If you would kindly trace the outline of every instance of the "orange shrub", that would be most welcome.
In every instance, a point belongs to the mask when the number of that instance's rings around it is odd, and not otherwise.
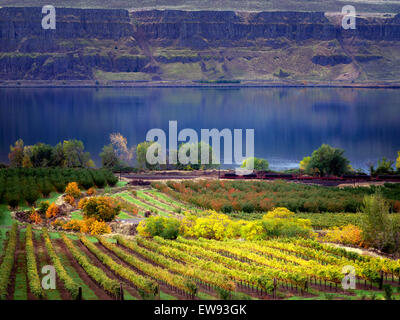
[[[262,199],[259,203],[259,206],[262,211],[268,211],[272,210],[273,206],[273,204],[270,199],[266,198]]]
[[[103,221],[98,221],[94,218],[90,218],[82,220],[72,219],[66,223],[62,226],[64,230],[69,230],[78,231],[82,233],[89,233],[92,235],[99,235],[111,232],[111,228]]]
[[[78,207],[83,211],[85,218],[89,218],[93,217],[100,221],[112,221],[119,213],[121,209],[120,204],[111,197],[103,196],[99,196],[95,197],[85,198],[80,201]]]
[[[34,224],[38,224],[42,223],[42,219],[39,214],[36,210],[32,209],[30,214],[29,218]]]
[[[215,200],[211,200],[210,205],[211,203],[211,208],[216,211],[221,211],[221,209],[223,205],[223,203],[221,199],[213,199]]]
[[[51,203],[46,212],[46,218],[56,217],[57,216],[59,212],[59,208],[58,207],[55,203]]]
[[[89,188],[87,191],[87,195],[92,196],[96,195],[97,191],[96,193],[96,189],[92,188]]]
[[[75,219],[71,219],[71,220],[63,224],[62,227],[65,231],[66,230],[80,231],[83,224],[83,221]]]
[[[73,196],[67,195],[64,198],[65,202],[73,206],[75,205],[75,198]]]
[[[51,223],[52,226],[55,227],[63,227],[64,224],[61,220],[57,219],[52,222]]]
[[[75,182],[70,182],[67,186],[65,190],[65,193],[70,196],[74,198],[79,198],[81,196],[81,192],[79,188],[77,183]]]
[[[85,220],[87,224],[89,233],[92,235],[99,235],[112,232],[111,231],[111,228],[103,221],[97,221],[96,219],[92,218]],[[89,221],[90,219],[90,223]]]
[[[327,231],[327,233],[323,238],[324,241],[341,243],[343,244],[358,245],[362,245],[362,230],[356,226],[350,224],[342,227],[335,227],[332,229]]]

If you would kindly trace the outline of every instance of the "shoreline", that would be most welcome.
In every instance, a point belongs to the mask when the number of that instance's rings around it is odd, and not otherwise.
[[[376,89],[400,89],[400,82],[391,81],[373,82],[369,83],[359,82],[337,81],[322,81],[318,82],[302,81],[245,80],[241,80],[240,83],[230,82],[221,83],[215,82],[209,82],[201,83],[196,80],[174,80],[162,81],[140,80],[125,81],[123,80],[108,80],[104,81],[100,80],[0,80],[0,88],[353,88]]]

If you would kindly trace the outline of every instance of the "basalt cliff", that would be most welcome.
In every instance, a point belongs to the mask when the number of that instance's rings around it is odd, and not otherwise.
[[[254,12],[158,10],[136,11],[104,9],[84,9],[56,8],[56,30],[44,30],[41,23],[43,16],[41,8],[32,7],[22,8],[0,8],[0,80],[141,80],[262,80],[289,79],[305,81],[329,80],[334,81],[375,81],[400,79],[400,14],[372,15],[356,17],[356,30],[346,30],[342,28],[342,19],[340,15],[317,12]]]

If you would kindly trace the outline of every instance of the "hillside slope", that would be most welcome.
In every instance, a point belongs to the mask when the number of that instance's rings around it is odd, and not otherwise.
[[[343,5],[351,5],[355,6],[358,12],[389,13],[400,13],[400,3],[396,0],[297,0],[197,0],[114,0],[110,1],[102,0],[52,0],[51,4],[57,7],[82,8],[132,9],[164,9],[187,10],[206,10],[251,11],[310,11],[333,12],[340,12]],[[42,6],[50,4],[48,0],[0,0],[0,6]]]
[[[0,79],[49,80],[79,79],[118,80],[218,80],[222,79],[263,80],[290,79],[307,81],[330,80],[365,81],[400,80],[400,14],[358,17],[356,30],[342,30],[340,16],[321,12],[254,12],[151,10],[137,11],[98,9],[57,9],[57,30],[45,30],[41,28],[41,8],[11,8],[0,8]]]

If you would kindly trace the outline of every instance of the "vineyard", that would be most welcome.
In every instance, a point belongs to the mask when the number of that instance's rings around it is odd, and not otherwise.
[[[133,187],[125,182],[119,181],[107,170],[76,169],[8,169],[1,172],[3,202],[0,206],[0,299],[15,300],[222,300],[237,299],[241,300],[304,299],[316,300],[333,299],[383,299],[388,288],[393,291],[393,298],[397,299],[400,292],[400,261],[363,255],[323,243],[314,230],[353,225],[355,229],[360,224],[360,213],[303,212],[294,213],[285,208],[243,210],[247,201],[264,205],[265,195],[277,202],[285,193],[311,200],[308,195],[315,195],[319,189],[305,188],[275,181],[267,186],[260,182],[249,184],[243,182],[209,181],[156,184],[151,187]],[[361,196],[364,191],[330,189],[319,195],[319,206],[339,195],[342,202],[352,195]],[[355,267],[356,289],[345,290],[342,285],[344,267]],[[56,276],[54,287],[44,288],[42,280],[46,273],[42,268],[50,265],[54,267]],[[12,188],[9,181],[14,181],[19,193],[18,210],[8,203]],[[133,234],[115,231],[109,227],[126,223],[136,224]],[[36,187],[37,195],[33,205],[28,207],[26,184]],[[98,204],[101,208],[100,212],[105,220],[96,220],[93,215]],[[41,215],[37,221],[22,218]],[[239,210],[225,211],[229,205],[233,205]],[[210,211],[206,202],[201,202],[204,197],[209,197]],[[49,192],[43,191],[43,185],[49,185]],[[60,182],[66,189],[56,188]],[[61,214],[58,210],[59,206],[65,208]],[[392,191],[397,188],[384,186]],[[392,196],[387,189],[386,196]]]
[[[123,299],[127,300],[152,299],[323,299],[330,295],[338,299],[359,299],[364,295],[379,295],[383,286],[388,284],[396,287],[400,285],[400,262],[388,259],[373,258],[323,244],[313,240],[285,239],[262,241],[242,241],[190,240],[180,237],[175,240],[167,240],[157,237],[149,239],[138,236],[129,239],[123,236],[97,237],[50,232],[46,228],[35,229],[14,225],[7,231],[0,269],[0,299],[53,299],[57,300],[80,299],[86,300],[107,299]],[[44,290],[40,284],[42,266],[51,264],[55,267],[57,276],[55,289]],[[357,290],[343,290],[341,283],[343,277],[342,268],[348,265],[355,266]]]

